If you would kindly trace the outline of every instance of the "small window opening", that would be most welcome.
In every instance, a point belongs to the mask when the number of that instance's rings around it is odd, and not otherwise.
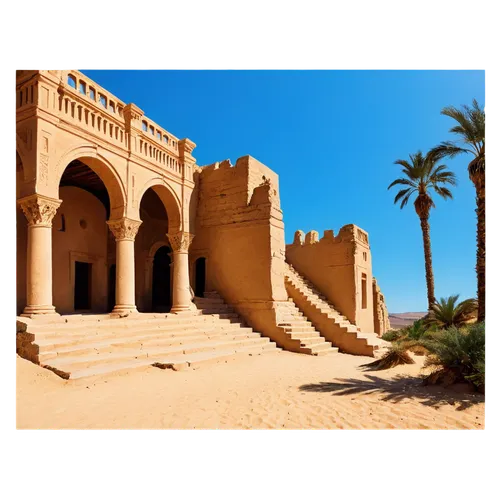
[[[95,101],[95,88],[94,90],[91,86],[89,89],[89,97],[93,100]]]
[[[365,273],[363,273],[361,282],[362,288],[362,309],[366,309],[367,307],[367,277]]]
[[[67,81],[69,86],[70,86],[75,89],[76,89],[76,78],[72,75],[68,75],[68,79]]]
[[[86,93],[86,86],[85,82],[80,81],[79,89],[80,93],[85,95]]]

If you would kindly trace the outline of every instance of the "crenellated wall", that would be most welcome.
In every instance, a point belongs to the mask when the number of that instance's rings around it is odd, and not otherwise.
[[[362,332],[374,332],[372,269],[370,246],[368,240],[368,234],[357,226],[351,224],[342,227],[336,237],[333,230],[325,230],[324,235],[320,240],[317,231],[311,231],[305,235],[301,230],[296,232],[293,244],[286,245],[286,260],[295,267],[297,271],[311,281],[341,313],[360,328]]]
[[[284,264],[285,252],[284,229],[278,191],[278,175],[249,155],[238,159],[234,167],[228,160],[201,168],[198,180],[198,201],[196,223],[196,234],[190,250],[192,287],[195,273],[193,269],[195,258],[206,257],[206,282],[205,291],[216,291],[245,318],[251,326],[279,342],[283,332],[276,327],[279,304],[288,301],[284,283]]]
[[[379,287],[375,278],[373,278],[373,293],[374,303],[373,307],[374,315],[374,332],[380,336],[381,336],[390,329],[390,324],[388,311],[386,305],[384,296],[381,291]]]

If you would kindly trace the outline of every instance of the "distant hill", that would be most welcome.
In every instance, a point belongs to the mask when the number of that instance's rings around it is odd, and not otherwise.
[[[421,318],[427,314],[427,312],[406,312],[404,313],[389,313],[389,318],[391,329],[398,329],[403,328],[410,325],[415,321]]]

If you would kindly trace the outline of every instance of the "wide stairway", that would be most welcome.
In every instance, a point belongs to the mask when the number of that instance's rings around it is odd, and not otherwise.
[[[289,296],[301,312],[305,314],[314,326],[321,334],[326,339],[346,353],[370,356],[375,356],[384,342],[377,337],[375,333],[363,333],[344,316],[338,312],[335,308],[314,286],[311,282],[297,272],[294,267],[286,262],[285,267],[285,285]]]
[[[109,315],[71,315],[52,320],[18,318],[17,335],[18,354],[54,372],[65,379],[75,379],[154,366],[179,370],[198,367],[207,364],[225,362],[239,356],[257,355],[277,351],[276,344],[241,323],[237,315],[226,306],[221,299],[212,297],[207,299],[196,299],[198,310],[177,315],[148,313],[134,315],[124,318],[113,318]]]

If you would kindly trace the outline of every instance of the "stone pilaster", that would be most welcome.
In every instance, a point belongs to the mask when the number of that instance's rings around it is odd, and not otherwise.
[[[44,314],[56,314],[52,301],[52,221],[62,201],[36,194],[17,200],[28,221],[27,276],[27,303],[22,315],[29,317]]]

